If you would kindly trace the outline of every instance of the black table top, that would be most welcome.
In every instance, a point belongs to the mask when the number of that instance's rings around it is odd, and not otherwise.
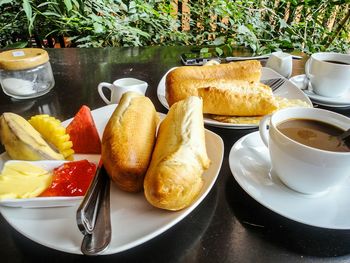
[[[160,235],[141,245],[117,254],[93,257],[64,253],[38,244],[22,235],[9,225],[4,218],[0,215],[0,240],[1,262],[78,262],[83,261],[116,262],[314,262],[350,262],[350,231],[325,229],[305,225],[286,218],[262,206],[247,194],[234,179],[229,168],[228,155],[233,144],[241,137],[258,129],[234,130],[205,126],[209,129],[221,136],[225,145],[224,159],[217,181],[208,195],[197,208],[180,222]],[[12,99],[0,92],[0,114],[9,111],[19,114],[26,118],[36,114],[48,113],[61,120],[72,118],[82,104],[88,105],[92,110],[105,105],[97,91],[97,84],[103,81],[111,82],[121,77],[133,77],[144,80],[149,84],[146,94],[153,102],[158,112],[166,113],[167,111],[157,99],[156,89],[159,81],[166,71],[172,67],[180,65],[179,54],[189,51],[189,47],[150,47],[138,48],[77,49],[73,48],[48,50],[56,83],[54,89],[42,97],[21,101]],[[294,62],[293,75],[302,74],[305,59]],[[341,114],[350,115],[350,110],[338,110]],[[0,152],[5,151],[1,145]]]

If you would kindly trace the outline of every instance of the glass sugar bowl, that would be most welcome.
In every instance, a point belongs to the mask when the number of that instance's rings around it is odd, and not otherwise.
[[[0,53],[0,83],[5,94],[17,99],[27,99],[37,97],[45,94],[51,90],[55,83],[47,51],[39,48],[26,48],[22,49],[18,49],[6,51]]]

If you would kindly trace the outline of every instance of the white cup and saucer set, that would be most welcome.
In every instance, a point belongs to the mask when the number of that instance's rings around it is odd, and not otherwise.
[[[350,107],[350,55],[337,53],[322,52],[312,54],[310,58],[305,65],[305,74],[295,76],[290,79],[294,84],[304,91],[304,92],[314,103],[331,108],[346,108]]]

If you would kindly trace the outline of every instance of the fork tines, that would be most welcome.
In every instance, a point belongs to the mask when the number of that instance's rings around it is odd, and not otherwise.
[[[286,80],[285,78],[273,78],[275,79],[271,79],[260,81],[264,84],[268,86],[273,90],[271,91],[275,91],[276,90],[284,84]]]

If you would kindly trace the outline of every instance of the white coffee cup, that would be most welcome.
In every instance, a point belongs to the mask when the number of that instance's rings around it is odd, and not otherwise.
[[[305,73],[310,81],[312,88],[313,92],[319,95],[327,97],[339,97],[346,93],[350,88],[350,55],[346,54],[321,52],[312,54],[308,61],[306,62],[305,67]],[[347,64],[340,64],[329,62],[330,61],[334,61],[341,62]]]
[[[103,100],[106,104],[118,103],[124,93],[130,91],[134,91],[139,93],[145,95],[148,86],[147,82],[134,78],[120,78],[122,79],[114,80],[113,84],[105,82],[101,82],[98,86],[98,90],[99,94]],[[106,88],[110,90],[111,95],[109,100],[105,95],[102,88]]]
[[[268,59],[266,65],[266,67],[270,68],[282,75],[284,77],[288,78],[291,76],[292,72],[293,64],[292,59],[292,55],[285,53],[281,51],[271,53]]]
[[[323,150],[304,145],[288,137],[278,130],[277,125],[284,121],[292,119],[310,119],[325,122],[345,130],[350,129],[350,119],[337,113],[321,109],[309,108],[287,108],[266,116],[260,121],[259,128],[260,137],[269,150],[271,162],[271,173],[277,175],[285,185],[294,190],[306,194],[318,194],[325,193],[334,187],[342,183],[350,174],[350,152],[338,152]]]

